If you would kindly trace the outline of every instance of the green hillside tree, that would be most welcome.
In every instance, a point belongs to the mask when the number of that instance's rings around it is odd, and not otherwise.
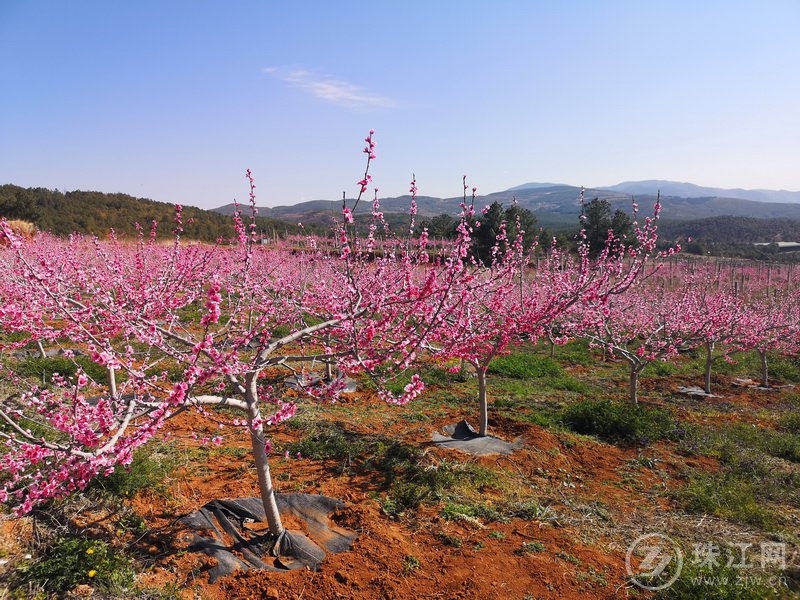
[[[494,201],[483,214],[479,214],[470,222],[473,229],[471,251],[476,260],[488,264],[492,259],[491,251],[501,230],[502,224],[506,223],[506,231],[509,241],[513,241],[517,236],[517,221],[523,232],[523,246],[525,250],[529,249],[536,237],[537,231],[536,218],[530,210],[514,206],[504,209],[501,203]]]
[[[609,235],[609,231],[613,231],[614,237],[620,239],[629,236],[633,231],[633,224],[631,218],[623,211],[618,209],[612,214],[610,202],[604,199],[595,198],[583,207],[583,223],[589,248],[590,256],[595,257],[604,249]]]

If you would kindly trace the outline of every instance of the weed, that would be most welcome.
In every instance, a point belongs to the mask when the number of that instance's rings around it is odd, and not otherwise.
[[[4,332],[0,338],[5,342],[10,343],[17,343],[29,339],[32,335],[28,332],[20,331],[16,331],[12,332]]]
[[[456,548],[461,548],[463,544],[463,541],[460,537],[443,532],[439,533],[439,538],[444,545]]]
[[[425,370],[422,376],[428,385],[437,385],[442,387],[446,387],[450,386],[454,383],[462,383],[467,381],[470,377],[470,373],[468,369],[460,370],[454,373],[446,369],[435,367]]]
[[[145,520],[139,515],[131,511],[120,518],[118,522],[118,525],[121,531],[129,531],[138,535],[144,534],[148,529]]]
[[[133,585],[134,571],[129,560],[103,541],[77,538],[59,538],[47,552],[33,564],[23,566],[20,575],[25,584],[36,586],[51,593],[65,593],[80,584],[89,584],[104,591],[117,595]]]
[[[138,600],[179,600],[181,597],[181,587],[175,583],[170,582],[159,588],[140,588],[138,587],[134,589],[134,597]]]
[[[508,503],[504,505],[500,509],[503,514],[512,518],[516,518],[526,520],[550,520],[553,516],[552,510],[547,506],[542,506],[535,500],[527,500],[525,501]]]
[[[555,352],[559,360],[567,362],[574,365],[589,366],[596,365],[598,362],[597,358],[593,356],[587,341],[583,340],[573,340],[565,345],[555,348]]]
[[[410,414],[403,415],[402,419],[409,423],[418,422],[426,422],[431,420],[431,417],[423,413],[408,413]]]
[[[514,551],[514,553],[520,556],[527,556],[532,554],[544,552],[546,550],[546,546],[542,543],[537,541],[533,541],[531,542],[524,542],[519,548]]]
[[[244,447],[230,446],[223,446],[219,447],[212,447],[208,448],[208,452],[209,456],[222,456],[234,458],[242,458],[251,454],[252,450]]]
[[[581,563],[580,559],[568,553],[562,551],[558,551],[555,556],[560,559],[571,563],[575,565],[580,565]]]
[[[334,425],[311,424],[306,429],[306,435],[299,441],[288,446],[290,453],[300,452],[307,458],[314,460],[335,460],[340,462],[343,468],[382,475],[386,495],[379,501],[385,514],[399,516],[425,502],[435,502],[477,493],[482,489],[502,487],[502,478],[497,472],[476,464],[445,460],[435,463],[426,458],[421,449],[382,436],[352,433]]]
[[[403,569],[405,574],[408,574],[414,571],[419,569],[421,566],[419,559],[412,555],[406,555],[403,560]]]
[[[604,572],[597,571],[593,566],[589,566],[586,572],[580,572],[576,574],[576,579],[582,582],[586,581],[596,586],[606,587],[608,584],[608,580]]]
[[[649,457],[641,454],[634,458],[629,460],[627,464],[632,467],[646,468],[651,470],[656,468],[661,461],[662,460],[654,457]]]

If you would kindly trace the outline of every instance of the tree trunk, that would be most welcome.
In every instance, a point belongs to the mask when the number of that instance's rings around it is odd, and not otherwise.
[[[109,367],[108,371],[108,375],[109,389],[112,398],[117,398],[117,387],[116,382],[115,369]]]
[[[767,350],[759,350],[759,353],[761,361],[761,385],[764,387],[769,387],[768,371],[767,354]]]
[[[260,412],[258,404],[257,381],[257,374],[252,374],[247,376],[247,385],[246,400],[248,408],[248,426],[258,478],[260,493],[268,524],[270,533],[280,536],[284,531],[276,500],[268,462],[268,455],[266,451],[263,425],[259,422],[256,426],[253,421],[260,420]]]
[[[478,397],[480,408],[479,435],[482,436],[486,436],[488,428],[488,406],[486,388],[486,368],[482,366],[476,366],[478,386]]]
[[[555,342],[552,340],[550,340],[550,358],[554,358],[555,354]]]
[[[333,379],[333,368],[332,364],[329,359],[325,364],[325,381],[330,383]],[[326,347],[330,345],[331,337],[330,339],[330,334],[326,334],[324,339],[325,341]]]
[[[47,355],[45,350],[40,339],[37,339],[36,343],[42,359],[46,359]]]
[[[706,357],[704,377],[704,390],[707,394],[711,394],[711,372],[713,361],[713,356],[714,342],[706,342]]]
[[[629,399],[632,404],[637,405],[638,403],[638,381],[639,371],[636,366],[632,366],[630,374],[629,391]]]

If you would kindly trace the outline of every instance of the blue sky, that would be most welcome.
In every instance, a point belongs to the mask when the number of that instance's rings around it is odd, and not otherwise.
[[[0,183],[125,193],[209,208],[247,197],[244,170],[253,169],[260,205],[278,205],[355,193],[363,168],[362,137],[375,128],[378,154],[373,173],[381,196],[405,194],[413,171],[422,195],[458,196],[463,173],[485,194],[534,180],[600,186],[635,179],[671,179],[723,187],[800,189],[800,1],[563,1],[277,2],[0,0]]]

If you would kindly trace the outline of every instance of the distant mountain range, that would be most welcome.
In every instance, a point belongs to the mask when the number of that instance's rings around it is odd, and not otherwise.
[[[660,189],[661,195],[690,198],[703,197],[717,197],[743,199],[757,202],[780,203],[800,203],[800,191],[757,189],[749,190],[737,188],[733,189],[714,188],[700,186],[690,183],[685,183],[662,180],[646,180],[625,182],[606,188],[612,190],[632,194],[656,194]]]
[[[655,198],[652,188],[661,189],[663,209],[658,233],[666,243],[693,238],[685,247],[691,253],[773,259],[779,247],[753,247],[753,243],[800,242],[800,202],[757,201],[717,194],[716,189],[669,182],[629,182],[603,189],[586,189],[584,199],[605,198],[616,208],[631,211],[633,192],[643,215],[649,214]],[[77,232],[105,235],[111,230],[124,237],[136,236],[135,222],[147,227],[154,220],[161,223],[160,235],[170,237],[174,215],[174,205],[126,195],[77,190],[69,192],[0,184],[0,217],[30,221],[39,229],[61,235]],[[575,230],[578,226],[580,188],[564,184],[529,183],[477,198],[478,208],[496,201],[508,206],[515,197],[519,204],[535,213],[539,225],[553,232]],[[330,233],[330,224],[341,220],[341,201],[320,200],[296,205],[261,209],[257,225],[259,231],[272,235],[300,232],[295,223],[303,221],[306,233]],[[212,241],[235,236],[232,220],[222,215],[233,213],[233,205],[210,211],[189,207],[183,210],[185,238]],[[457,215],[461,198],[418,197],[418,222],[442,214]],[[382,208],[391,227],[408,228],[410,196],[382,199]],[[792,198],[793,193],[758,190],[762,198]],[[372,202],[363,202],[356,210],[358,220],[368,215]],[[698,196],[681,196],[677,193],[705,194]],[[721,189],[720,194],[739,193]]]
[[[653,180],[626,182],[600,189],[585,189],[585,201],[597,198],[607,199],[615,207],[630,212],[633,196],[643,213],[648,213],[660,190],[662,203],[662,219],[666,221],[682,221],[721,216],[751,217],[765,219],[800,219],[800,193],[781,190],[745,190],[702,187],[689,183]],[[542,226],[557,228],[576,226],[580,210],[580,187],[564,184],[531,182],[501,191],[478,197],[477,204],[481,207],[496,201],[508,206],[515,199],[521,207],[533,211]],[[342,201],[316,200],[293,205],[259,209],[259,215],[285,221],[324,225],[340,219]],[[441,198],[422,196],[417,198],[419,217],[431,217],[441,214],[457,215],[460,211],[461,197]],[[410,195],[381,199],[381,209],[388,214],[409,212]],[[372,202],[364,202],[356,208],[355,214],[369,213]],[[213,210],[223,214],[232,214],[234,205],[226,205]]]

